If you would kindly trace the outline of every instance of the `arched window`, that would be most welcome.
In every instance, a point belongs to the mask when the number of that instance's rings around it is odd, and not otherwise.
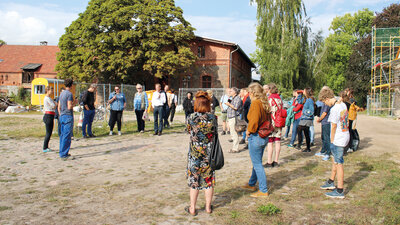
[[[0,77],[0,80],[3,80],[4,76],[2,74]]]
[[[212,82],[211,76],[207,75],[206,75],[202,77],[202,88],[211,88],[211,80]]]

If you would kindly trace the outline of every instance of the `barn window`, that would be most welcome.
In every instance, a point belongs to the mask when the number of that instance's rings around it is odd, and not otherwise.
[[[8,75],[5,75],[5,79],[7,82],[8,78]]]
[[[202,79],[202,88],[211,88],[211,76],[203,76]]]
[[[3,80],[4,76],[2,74],[0,77],[0,80]]]
[[[45,85],[35,85],[34,88],[34,93],[37,94],[45,94]]]
[[[198,46],[198,57],[201,58],[205,58],[205,46]]]

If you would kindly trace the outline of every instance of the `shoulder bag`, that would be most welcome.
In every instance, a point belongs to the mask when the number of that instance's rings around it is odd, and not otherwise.
[[[285,127],[286,119],[287,115],[287,111],[281,107],[280,108],[273,97],[272,99],[277,107],[278,108],[276,112],[275,113],[275,118],[274,123],[275,121],[275,127],[280,128]]]
[[[211,168],[213,171],[221,169],[224,165],[224,157],[222,149],[219,141],[218,134],[216,131],[214,134],[214,141],[212,146],[211,149],[209,157],[209,164]]]
[[[262,123],[259,127],[258,131],[259,137],[264,138],[268,137],[274,130],[274,126],[273,128],[271,121],[271,117],[270,113],[268,113],[267,118],[267,120]]]

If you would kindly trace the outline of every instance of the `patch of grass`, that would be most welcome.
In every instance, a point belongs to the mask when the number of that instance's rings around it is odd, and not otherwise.
[[[230,214],[232,219],[235,219],[239,217],[240,215],[238,211],[235,210],[230,212],[232,213]]]
[[[65,171],[64,170],[64,169],[60,169],[56,171],[60,173]]]
[[[269,204],[259,206],[257,209],[257,213],[258,212],[262,214],[270,216],[278,214],[282,212],[282,210],[273,204],[271,203],[267,203]]]
[[[5,206],[0,206],[0,211],[11,210],[12,208],[13,207]]]
[[[5,183],[9,182],[18,181],[18,179],[0,179],[0,182]]]

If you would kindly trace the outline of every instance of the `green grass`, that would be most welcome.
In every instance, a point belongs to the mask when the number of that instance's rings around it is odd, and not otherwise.
[[[7,210],[11,210],[12,208],[13,207],[5,206],[0,206],[0,212],[3,211]]]
[[[259,206],[257,209],[257,212],[261,213],[261,214],[270,216],[278,214],[282,212],[282,210],[274,205],[275,204],[269,203],[268,204]]]

